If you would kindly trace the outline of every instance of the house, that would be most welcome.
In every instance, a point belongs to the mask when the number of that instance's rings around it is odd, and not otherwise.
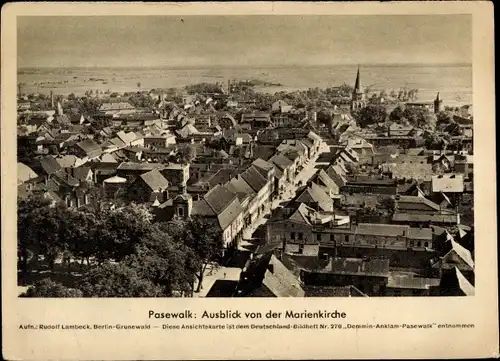
[[[69,117],[71,124],[76,124],[81,125],[79,124],[84,124],[86,120],[85,117],[81,114],[70,114]]]
[[[414,130],[413,126],[408,126],[400,124],[394,123],[392,123],[388,128],[388,135],[389,137],[408,136],[412,136]]]
[[[432,176],[431,181],[431,188],[433,197],[441,197],[441,194],[445,194],[450,200],[454,205],[459,204],[460,200],[465,189],[464,183],[464,179],[463,174],[447,173],[449,174],[436,175]]]
[[[440,278],[433,278],[419,277],[410,272],[390,272],[385,289],[384,295],[387,296],[397,297],[406,296],[410,297],[415,296],[434,296],[439,295]]]
[[[442,213],[436,213],[432,214],[428,213],[416,213],[412,212],[406,213],[396,211],[392,217],[392,223],[397,224],[405,225],[409,225],[413,227],[418,227],[434,225],[438,226],[449,227],[460,224],[460,214],[452,212]]]
[[[258,157],[252,164],[257,170],[261,171],[261,173],[265,174],[271,171],[269,167],[272,167],[272,173],[274,178],[274,182],[272,186],[272,195],[274,199],[278,197],[282,192],[286,184],[286,176],[284,172],[275,164],[269,161],[266,161]]]
[[[298,196],[292,201],[304,203],[312,208],[329,212],[333,212],[333,201],[325,190],[314,182],[310,182],[308,187],[307,185],[302,191],[297,192]]]
[[[268,127],[272,125],[270,114],[262,112],[255,112],[253,113],[245,113],[241,115],[241,119],[240,124],[249,124],[253,127],[260,128],[264,128]]]
[[[93,178],[94,174],[91,168],[90,167],[80,166],[82,167],[77,167],[67,168],[66,170],[68,174],[80,182],[80,183],[85,182],[93,182]]]
[[[128,111],[129,112],[135,112],[136,110],[134,106],[127,102],[110,102],[106,103],[103,103],[99,109],[99,113],[100,112],[104,114],[112,114],[120,112]]]
[[[370,177],[354,176],[355,177],[348,178],[346,184],[341,187],[341,193],[346,194],[364,193],[375,194],[380,194],[395,195],[397,192],[397,184],[396,180],[392,179],[382,179]]]
[[[296,174],[296,171],[294,162],[282,154],[276,154],[267,161],[277,166],[284,175],[288,182],[293,182],[294,179]]]
[[[281,144],[277,147],[276,152],[281,153],[288,151],[294,151],[298,153],[299,155],[299,163],[302,167],[309,158],[308,149],[300,140],[294,139],[286,139],[281,142]]]
[[[40,159],[40,164],[41,170],[44,174],[45,175],[49,176],[61,170],[62,168],[61,166],[54,157],[49,155],[44,157]]]
[[[83,158],[92,159],[96,158],[102,154],[103,152],[101,146],[91,139],[86,139],[82,141],[77,143],[75,148],[74,149],[75,152],[78,157]]]
[[[311,179],[314,183],[321,187],[325,192],[327,194],[331,196],[332,195],[336,195],[340,193],[340,187],[328,174],[324,169],[320,169]]]
[[[426,198],[417,196],[409,196],[397,195],[394,197],[395,201],[395,206],[398,212],[404,213],[423,214],[434,214],[440,211],[441,209],[440,205],[437,204]]]
[[[305,293],[301,286],[301,282],[283,264],[271,251],[267,253],[259,255],[248,261],[240,275],[240,279],[237,290],[238,297],[304,297]]]
[[[192,216],[196,216],[201,217],[215,224],[221,229],[223,236],[223,241],[226,249],[235,248],[242,237],[243,225],[243,215],[242,208],[237,195],[232,192],[224,186],[217,185],[204,195],[202,199],[193,201]]]
[[[158,169],[154,169],[150,171],[139,175],[129,188],[127,194],[131,200],[139,202],[153,202],[157,199],[160,201],[166,200],[167,196],[166,192],[168,188],[169,184],[168,180],[162,175]]]
[[[431,228],[417,228],[406,225],[367,223],[351,224],[349,217],[331,212],[319,212],[302,203],[298,206],[281,210],[269,220],[267,225],[268,239],[273,240],[281,240],[286,244],[314,244],[319,245],[318,256],[330,255],[342,257],[369,257],[390,259],[391,267],[403,267],[424,268],[428,267],[430,260],[438,254],[434,248],[433,233]]]
[[[191,124],[187,123],[187,124],[182,127],[182,128],[175,131],[178,136],[184,139],[190,138],[191,137],[200,133],[197,128],[196,128]]]
[[[310,147],[309,153],[309,157],[312,158],[318,153],[321,146],[323,142],[321,137],[312,131],[309,131],[309,132],[306,137],[306,140],[308,140],[312,143],[312,147]]]
[[[162,170],[166,165],[159,163],[154,163],[144,162],[140,163],[134,162],[123,162],[116,168],[116,172],[118,176],[125,178],[132,183],[138,177],[142,174],[154,170],[152,169],[157,169]]]
[[[454,268],[444,273],[441,278],[440,287],[440,296],[475,296],[475,289],[473,285],[468,281],[458,268],[459,267],[454,267]]]
[[[144,147],[164,148],[165,147],[176,144],[175,136],[173,135],[157,135],[155,136],[148,136],[144,137]]]
[[[301,270],[301,279],[305,285],[342,287],[353,286],[368,296],[379,296],[383,295],[390,273],[389,266],[389,260],[383,259],[340,258],[335,257],[330,259],[327,265],[318,269],[305,269]]]
[[[475,264],[471,252],[453,239],[450,239],[444,242],[443,255],[439,257],[438,261],[433,264],[432,268],[439,271],[441,275],[456,268],[474,285],[474,272]]]

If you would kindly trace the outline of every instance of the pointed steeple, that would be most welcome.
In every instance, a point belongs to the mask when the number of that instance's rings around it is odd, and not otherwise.
[[[440,101],[439,93],[440,95],[439,91],[437,94],[436,101]]]
[[[356,79],[354,89],[356,93],[361,93],[362,91],[361,87],[360,72],[360,68],[358,64],[358,67]]]

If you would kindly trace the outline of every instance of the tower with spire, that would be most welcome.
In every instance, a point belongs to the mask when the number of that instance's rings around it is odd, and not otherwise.
[[[437,114],[441,111],[442,100],[440,98],[440,93],[438,92],[435,100],[434,101],[434,113]]]
[[[360,73],[360,68],[358,64],[358,67],[357,74],[353,91],[352,95],[351,106],[351,110],[356,110],[361,108],[365,106],[366,105],[365,98],[365,94],[361,84]]]

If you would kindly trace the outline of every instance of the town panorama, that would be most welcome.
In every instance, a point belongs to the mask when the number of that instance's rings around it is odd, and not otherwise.
[[[474,296],[473,105],[432,82],[418,86],[373,86],[368,78],[380,68],[355,63],[338,70],[351,80],[321,87],[290,89],[272,78],[274,69],[256,72],[253,78],[205,75],[185,86],[147,87],[147,81],[134,76],[134,67],[126,71],[134,89],[114,88],[116,71],[50,70],[20,69],[18,73],[17,113],[18,285],[20,297],[367,297],[390,296]],[[78,91],[60,91],[70,84],[81,82]],[[390,80],[391,68],[385,67],[386,76]],[[397,67],[398,75],[410,67]]]

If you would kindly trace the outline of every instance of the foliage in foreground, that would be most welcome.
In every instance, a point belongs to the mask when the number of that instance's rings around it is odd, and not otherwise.
[[[42,198],[34,197],[27,200],[19,200],[18,215],[18,254],[20,271],[25,274],[29,273],[31,264],[39,262],[38,259],[43,258],[46,265],[54,272],[57,260],[63,259],[69,264],[72,256],[80,263],[80,267],[73,265],[67,271],[84,272],[78,283],[71,290],[50,280],[39,282],[30,287],[24,297],[153,297],[192,294],[196,278],[198,282],[198,291],[202,284],[204,271],[211,262],[218,261],[223,247],[221,232],[217,227],[200,219],[180,220],[164,223],[155,223],[152,216],[145,207],[132,205],[113,210],[99,208],[84,210],[71,209],[62,204],[52,205]],[[87,270],[83,270],[84,261],[87,265]]]

